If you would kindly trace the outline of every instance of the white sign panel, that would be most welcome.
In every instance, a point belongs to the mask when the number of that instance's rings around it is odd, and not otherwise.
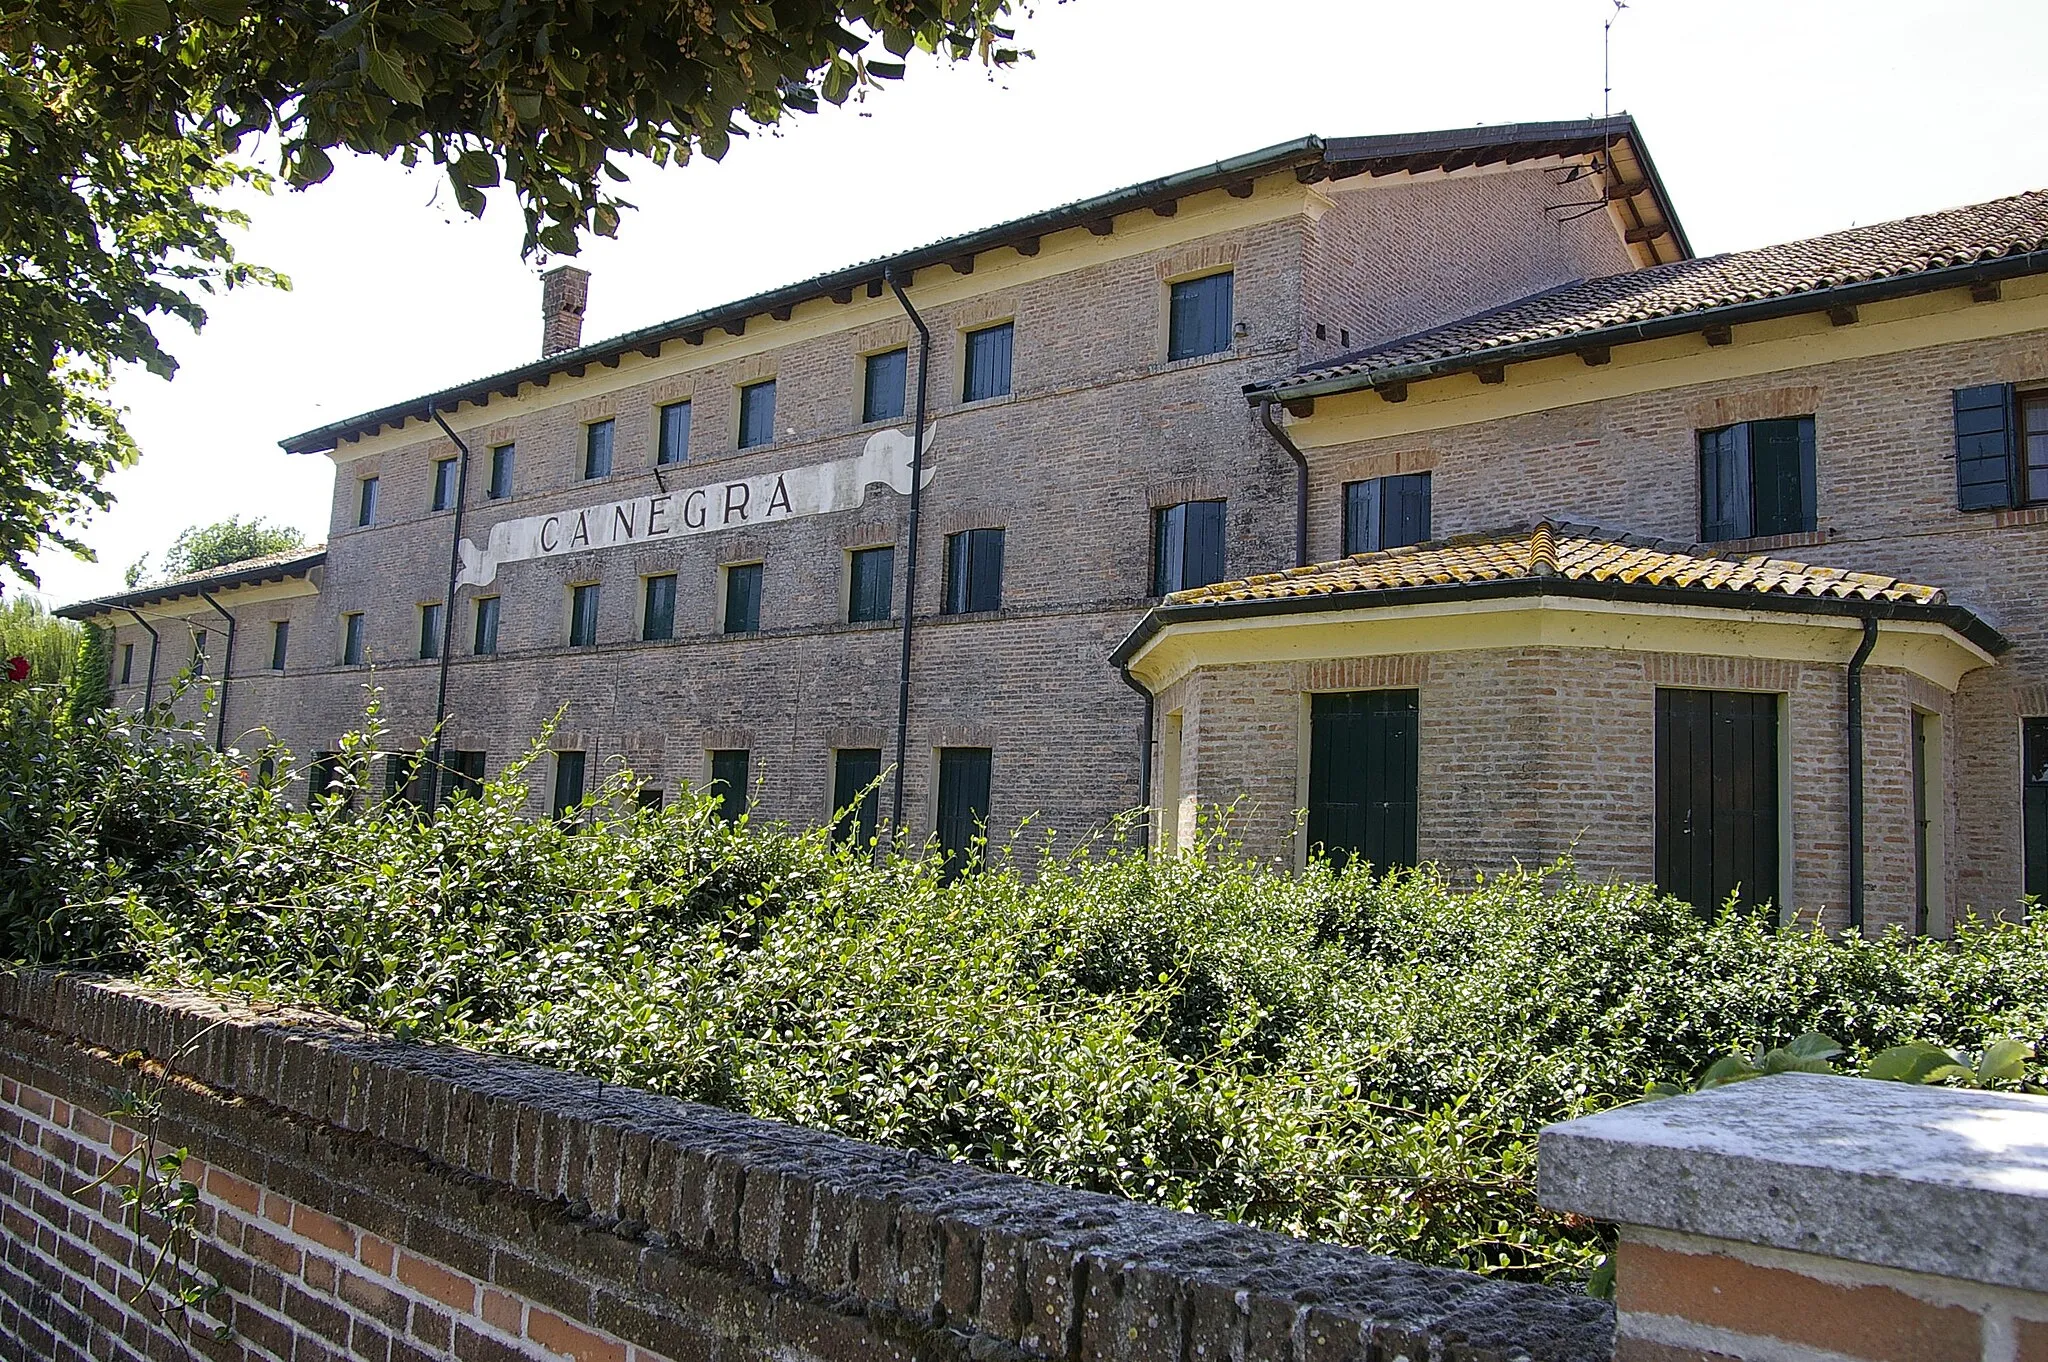
[[[869,487],[880,483],[905,496],[911,491],[912,440],[908,433],[891,429],[872,434],[859,456],[827,463],[561,512],[500,522],[492,526],[484,549],[465,537],[460,544],[460,585],[482,586],[493,582],[498,568],[506,563],[780,522],[800,517],[856,508],[864,502]],[[929,486],[933,473],[927,467],[922,482]]]

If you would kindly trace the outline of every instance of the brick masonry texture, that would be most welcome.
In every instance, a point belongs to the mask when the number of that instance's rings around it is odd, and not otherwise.
[[[992,836],[1030,817],[1066,836],[1080,833],[1139,803],[1142,705],[1106,658],[1150,606],[1153,508],[1199,497],[1229,500],[1225,572],[1235,576],[1287,566],[1293,554],[1293,465],[1244,405],[1242,385],[1285,374],[1350,329],[1354,346],[1567,279],[1627,266],[1606,214],[1562,229],[1545,215],[1557,169],[1531,165],[1446,178],[1261,188],[1297,197],[1268,220],[1129,251],[1016,286],[988,268],[989,291],[920,305],[934,332],[930,393],[935,421],[921,538],[912,709],[904,787],[912,836],[933,827],[937,747],[993,747]],[[750,748],[756,813],[808,823],[828,817],[834,747],[894,747],[898,626],[844,623],[848,550],[896,544],[895,610],[903,613],[908,499],[875,490],[859,511],[505,566],[492,588],[461,590],[455,609],[448,747],[486,752],[492,774],[517,758],[560,709],[554,748],[589,752],[592,780],[619,761],[668,791],[708,775],[708,749]],[[687,397],[693,407],[690,462],[661,476],[682,487],[851,457],[878,427],[858,424],[860,356],[914,339],[901,313],[862,302],[856,321],[740,359],[717,360],[675,341],[641,381],[597,396],[565,377],[503,419],[474,428],[465,536],[482,544],[494,522],[653,493],[657,406]],[[444,595],[451,517],[430,511],[432,463],[455,449],[416,426],[417,440],[341,451],[319,595],[235,607],[242,629],[227,732],[249,752],[270,733],[304,759],[361,724],[366,686],[381,686],[394,747],[413,744],[432,726],[437,664],[418,660],[419,606]],[[1234,271],[1234,316],[1246,331],[1220,356],[1164,361],[1167,282],[1224,267]],[[940,616],[946,534],[984,525],[1006,527],[1002,610],[970,617]],[[1006,318],[1015,322],[1014,392],[1006,399],[961,403],[962,330]],[[762,632],[732,639],[719,633],[721,564],[763,561]],[[737,385],[777,379],[776,443],[737,450]],[[674,641],[638,641],[643,576],[679,574]],[[597,645],[565,648],[569,586],[602,584]],[[584,423],[615,420],[614,475],[580,480]],[[500,595],[499,656],[471,658],[472,598]],[[340,616],[363,611],[372,667],[338,667]],[[517,443],[513,497],[487,500],[489,447]],[[167,623],[158,694],[190,655],[185,624]],[[291,661],[283,675],[263,671],[274,621],[291,620]],[[356,528],[358,480],[379,477],[379,523]],[[1159,223],[1148,211],[1119,221],[1112,244]],[[121,616],[116,641],[148,649],[142,629]],[[548,762],[534,768],[534,810],[546,807]],[[774,336],[776,323],[759,317],[746,333]],[[121,702],[141,697],[141,663]],[[1188,204],[1178,222],[1199,222],[1206,207]]]
[[[575,1359],[579,1362],[850,1362],[854,1358],[1175,1362],[1422,1362],[1590,1362],[1610,1355],[1612,1311],[1579,1293],[1507,1284],[968,1168],[458,1050],[400,1045],[310,1014],[268,1012],[86,976],[26,971],[0,974],[0,1191],[0,1348],[23,1361],[184,1358],[184,1346],[126,1298],[136,1287],[136,1256],[113,1188],[80,1191],[138,1138],[115,1117],[145,1068],[168,1064],[157,1139],[192,1152],[186,1172],[201,1184],[198,1265],[228,1287],[207,1311],[235,1329],[232,1343],[193,1342],[198,1356],[252,1362]]]
[[[1669,388],[1425,432],[1316,449],[1311,455],[1311,560],[1340,557],[1343,483],[1397,471],[1432,471],[1432,533],[1445,537],[1552,519],[1689,542],[1699,535],[1697,431],[1738,421],[1813,414],[1817,433],[1817,532],[1793,546],[1740,545],[1817,565],[1884,574],[1936,586],[2001,631],[2014,646],[1996,665],[1969,673],[1952,699],[1917,690],[1911,703],[1946,711],[1948,904],[2008,912],[2022,891],[2019,717],[2048,711],[2048,519],[2035,510],[2001,513],[1957,510],[1951,390],[1979,384],[2048,382],[2048,337],[2032,332]],[[1869,695],[1871,801],[1868,848],[1872,922],[1909,921],[1913,870],[1907,747],[1910,719],[1894,678]],[[1812,679],[1803,728],[1795,694],[1791,742],[1810,750],[1823,786],[1811,788],[1795,766],[1795,799],[1821,813],[1842,806],[1835,765],[1846,704],[1836,680]],[[1834,913],[1846,894],[1846,856],[1838,811],[1812,823],[1808,842],[1795,812],[1800,882]],[[1648,741],[1646,729],[1602,769],[1625,780]],[[1615,847],[1618,869],[1640,878],[1644,863]],[[1540,857],[1548,847],[1530,844],[1521,854]]]

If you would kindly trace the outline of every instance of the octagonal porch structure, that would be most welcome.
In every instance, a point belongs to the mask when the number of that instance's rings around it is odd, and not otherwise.
[[[1943,739],[1958,686],[2008,646],[1997,632],[1932,586],[1760,556],[1720,557],[1657,540],[1547,522],[1534,527],[1438,541],[1194,589],[1165,598],[1112,656],[1151,697],[1153,837],[1166,852],[1188,845],[1202,818],[1218,814],[1249,854],[1299,866],[1314,854],[1492,870],[1572,856],[1581,875],[1656,882],[1706,908],[1733,898],[1787,916],[1944,932],[1952,910],[1953,788],[1964,779]],[[1863,895],[1851,894],[1851,824],[1861,821]],[[1851,745],[1862,747],[1861,818],[1852,808]],[[1860,745],[1848,724],[1851,682],[1863,693]]]

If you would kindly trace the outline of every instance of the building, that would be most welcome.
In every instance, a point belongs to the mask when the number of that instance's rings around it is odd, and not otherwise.
[[[2048,193],[1709,260],[1695,260],[1634,123],[1627,118],[1291,144],[1018,220],[592,346],[577,345],[585,276],[549,275],[541,361],[284,441],[337,463],[333,526],[326,552],[70,608],[116,626],[117,694],[144,698],[132,656],[186,627],[271,640],[273,674],[243,660],[224,678],[227,742],[261,724],[301,754],[328,753],[377,683],[394,733],[417,742],[443,711],[451,784],[511,761],[560,709],[536,809],[572,804],[616,760],[665,789],[718,780],[736,810],[823,823],[883,775],[848,830],[901,825],[959,850],[983,821],[998,835],[1027,817],[1068,834],[1149,803],[1160,842],[1178,845],[1202,808],[1224,808],[1249,850],[1289,861],[1320,851],[1491,866],[1573,852],[1582,868],[1844,920],[1941,930],[1961,904],[2003,909],[2048,886],[2048,658],[2041,633],[2048,505],[2048,321]]]

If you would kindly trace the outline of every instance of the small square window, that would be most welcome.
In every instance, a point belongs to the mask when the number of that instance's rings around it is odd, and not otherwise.
[[[855,550],[850,556],[848,619],[851,623],[888,620],[892,613],[894,551],[893,545]]]
[[[1431,473],[1385,476],[1344,485],[1344,550],[1347,555],[1380,551],[1425,542],[1431,536]]]
[[[736,823],[747,811],[749,791],[749,751],[743,750],[714,750],[709,753],[710,780],[706,790],[718,800],[717,814],[727,823]]]
[[[420,605],[420,627],[418,657],[422,659],[435,659],[441,656],[443,637],[443,604],[437,602]]]
[[[458,491],[459,465],[455,456],[435,460],[431,510],[437,512],[451,510],[455,504]]]
[[[738,447],[743,449],[772,444],[775,438],[776,382],[773,378],[742,386],[739,391],[739,416]]]
[[[364,618],[361,612],[343,614],[342,621],[342,665],[360,665],[365,661],[364,632]]]
[[[496,654],[498,647],[498,635],[500,611],[500,598],[496,596],[476,598],[474,602],[474,621],[472,651],[474,655],[484,656]]]
[[[1181,503],[1156,510],[1154,532],[1155,549],[1153,595],[1161,596],[1223,580],[1226,503],[1222,499]]]
[[[491,448],[491,469],[488,495],[491,500],[507,499],[512,495],[516,448],[515,444],[505,444]]]
[[[1168,360],[1178,360],[1228,351],[1232,345],[1232,308],[1233,274],[1227,271],[1173,284],[1170,288]]]
[[[272,671],[283,672],[286,668],[289,634],[289,621],[274,621],[270,666]]]
[[[583,474],[585,481],[608,477],[612,470],[615,422],[610,418],[588,424],[585,428],[585,444]]]
[[[1004,530],[999,527],[964,531],[948,536],[944,613],[955,614],[995,611],[1001,607],[1004,543]]]
[[[907,348],[898,348],[865,357],[862,419],[863,423],[899,419],[904,416],[907,381]]]
[[[965,338],[962,402],[973,402],[1006,395],[1012,392],[1013,323],[1005,323],[968,332]]]
[[[677,580],[675,573],[646,577],[643,610],[642,638],[646,641],[665,641],[673,638]]]
[[[592,583],[573,586],[570,592],[570,621],[568,642],[571,647],[592,646],[597,642],[599,595],[599,584]]]
[[[659,425],[657,445],[657,465],[668,466],[687,462],[692,414],[692,404],[686,400],[663,405],[658,411]]]
[[[368,476],[359,480],[358,513],[357,525],[361,528],[375,524],[379,479],[375,476]]]
[[[758,563],[728,565],[725,569],[725,605],[723,619],[723,632],[727,634],[753,633],[759,630],[763,565]]]

